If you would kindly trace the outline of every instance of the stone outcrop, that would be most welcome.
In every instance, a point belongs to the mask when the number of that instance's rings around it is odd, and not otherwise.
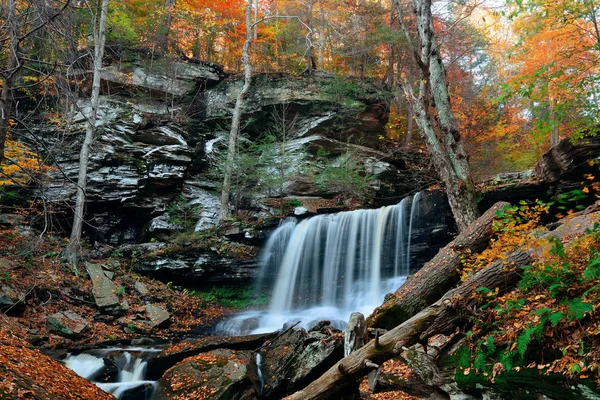
[[[281,398],[301,388],[332,366],[343,357],[343,335],[339,333],[325,332],[326,327],[321,331],[313,331],[307,332],[301,328],[295,328],[286,332],[261,351],[262,361],[261,365],[264,378],[263,394],[265,398]]]
[[[239,78],[223,80],[224,74],[214,65],[179,61],[168,67],[158,62],[150,65],[138,60],[127,66],[110,65],[105,68],[103,79],[112,88],[111,95],[102,97],[98,114],[98,128],[88,168],[87,215],[91,220],[86,233],[93,241],[115,244],[138,242],[183,229],[179,218],[171,212],[174,205],[183,205],[195,214],[195,230],[211,229],[215,224],[219,209],[218,187],[220,176],[215,170],[226,144],[225,137],[236,95],[242,83]],[[384,89],[374,82],[352,82],[359,87],[360,98],[349,99],[334,90],[336,82],[333,78],[298,78],[283,74],[267,74],[254,77],[251,93],[244,110],[245,134],[252,140],[256,140],[274,124],[274,115],[285,110],[287,117],[295,120],[286,149],[295,160],[313,156],[321,146],[334,157],[348,151],[360,156],[376,177],[373,188],[376,205],[395,203],[415,188],[415,182],[430,181],[435,178],[421,154],[411,154],[391,149],[379,138],[385,135],[387,111],[380,101]],[[44,195],[59,205],[74,198],[81,132],[85,129],[85,111],[90,105],[82,101],[67,135],[59,142],[59,133],[51,126],[38,126],[39,135],[45,138],[57,167]],[[297,172],[286,186],[286,194],[295,196],[313,194],[335,196],[335,192],[325,192]],[[175,102],[164,103],[164,97],[152,95],[156,91],[175,96]],[[192,106],[180,95],[197,89]],[[186,123],[171,116],[185,114],[186,110],[193,115]],[[145,94],[132,101],[130,96],[136,90]],[[254,205],[255,212],[265,212]]]
[[[10,316],[17,316],[21,314],[25,311],[26,305],[26,296],[18,290],[7,284],[0,284],[0,312],[4,313]]]
[[[143,257],[139,264],[139,270],[148,275],[164,281],[171,281],[175,283],[201,284],[246,283],[250,282],[257,274],[257,260],[253,259],[242,260],[226,254],[222,255],[210,249],[200,249],[196,250],[182,249],[182,250],[155,256]]]
[[[93,296],[97,307],[104,313],[114,315],[122,314],[127,308],[125,302],[121,303],[117,295],[118,289],[115,283],[108,277],[100,264],[86,263],[86,270],[90,277],[93,287]]]
[[[70,311],[65,311],[63,312],[56,313],[46,318],[46,324],[49,330],[54,333],[64,337],[71,338],[77,337],[90,328],[89,322],[79,315]]]
[[[156,398],[162,400],[181,398],[208,398],[218,400],[236,399],[241,400],[252,400],[260,398],[260,389],[257,369],[252,351],[234,351],[226,349],[220,349],[198,355],[187,359],[167,371],[159,381],[159,388]]]
[[[230,337],[224,337],[210,336],[181,342],[168,347],[155,357],[148,360],[147,375],[148,379],[159,379],[167,369],[188,358],[219,349],[240,350],[242,351],[255,350],[262,346],[265,342],[276,337],[275,333]]]

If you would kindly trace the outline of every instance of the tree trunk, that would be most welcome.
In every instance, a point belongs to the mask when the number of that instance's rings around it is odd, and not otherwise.
[[[18,49],[18,40],[16,14],[16,7],[15,0],[9,0],[8,5],[8,13],[7,20],[3,23],[8,25],[9,35],[8,51],[6,68],[2,74],[3,81],[2,84],[2,90],[0,96],[0,163],[5,162],[5,147],[13,109],[12,104],[12,89],[14,88],[17,74],[21,66]]]
[[[165,11],[166,13],[163,22],[159,28],[159,30],[156,41],[158,49],[164,53],[167,53],[169,49],[169,39],[170,31],[172,23],[173,15],[173,8],[177,0],[165,0]]]
[[[87,171],[90,149],[94,136],[99,101],[100,87],[100,77],[105,44],[106,23],[107,17],[109,0],[102,0],[102,4],[100,9],[99,22],[95,23],[94,42],[94,61],[93,78],[91,98],[91,113],[88,117],[88,121],[84,141],[80,153],[79,168],[77,186],[76,203],[74,211],[74,219],[70,238],[70,242],[64,252],[64,258],[77,272],[77,263],[81,253],[81,237],[85,210]]]
[[[407,111],[407,129],[405,139],[405,147],[409,147],[412,141],[412,137],[414,128],[414,120],[412,106],[411,108],[410,104],[406,107]]]
[[[325,13],[323,5],[323,0],[319,0],[320,16],[320,24],[318,58],[318,66],[320,70],[325,70],[324,51],[326,43],[325,22],[326,22],[325,17]]]
[[[307,40],[306,63],[306,71],[309,75],[313,69],[316,69],[314,64],[314,56],[313,33],[313,12],[314,0],[310,0],[308,14],[307,23],[306,25],[308,29]]]
[[[414,115],[422,136],[426,139],[427,146],[437,171],[445,186],[451,208],[460,232],[464,230],[478,218],[477,198],[468,163],[467,155],[460,137],[458,124],[452,110],[447,85],[446,73],[434,34],[433,21],[431,11],[431,0],[413,0],[420,49],[414,45],[408,29],[402,19],[402,7],[396,3],[401,27],[409,43],[409,47],[422,71],[419,83],[418,95],[415,95],[411,82],[405,78],[402,86],[413,108]],[[429,113],[429,103],[432,99],[435,110],[433,118]]]
[[[253,0],[247,0],[246,17],[246,40],[243,47],[242,57],[242,61],[244,68],[244,84],[242,89],[238,95],[233,112],[230,132],[228,144],[228,152],[226,161],[221,200],[221,207],[219,219],[221,222],[229,216],[229,201],[231,190],[231,182],[238,138],[243,105],[246,96],[250,88],[251,82],[252,74],[249,56],[249,52],[252,42],[252,10]]]
[[[292,400],[331,399],[342,398],[340,390],[360,377],[375,369],[382,363],[401,354],[403,349],[424,340],[423,333],[430,330],[437,331],[437,324],[447,321],[446,316],[454,314],[449,311],[457,304],[456,299],[460,298],[460,310],[467,310],[472,309],[478,305],[478,296],[471,296],[478,287],[486,287],[491,290],[498,288],[499,293],[504,293],[514,288],[521,277],[519,267],[532,260],[526,252],[519,251],[510,255],[506,261],[499,261],[492,264],[475,274],[466,282],[455,290],[449,292],[436,302],[380,337],[372,340],[363,347],[344,358],[304,389],[295,393],[288,398]]]
[[[415,314],[432,303],[453,287],[460,279],[459,269],[461,264],[461,258],[464,252],[478,253],[486,247],[494,233],[493,222],[497,211],[501,210],[510,204],[503,202],[499,202],[494,205],[466,230],[464,231],[449,244],[438,252],[438,254],[414,275],[408,277],[405,283],[395,292],[393,297],[374,311],[367,321],[369,326],[390,329],[407,320]]]

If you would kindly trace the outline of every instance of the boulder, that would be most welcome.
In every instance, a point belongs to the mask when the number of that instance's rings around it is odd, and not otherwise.
[[[159,388],[156,398],[162,400],[181,398],[209,398],[215,400],[247,400],[260,398],[260,387],[257,367],[253,353],[249,351],[235,351],[227,349],[219,349],[188,358],[167,371],[159,381]]]
[[[155,328],[160,326],[170,319],[170,315],[168,311],[161,307],[149,304],[150,305],[146,305],[146,311],[151,327]]]
[[[279,337],[271,344],[261,351],[262,360],[261,367],[264,378],[263,394],[265,398],[279,399],[300,389],[319,376],[343,357],[343,335],[339,333],[329,334],[324,330],[307,332],[301,328],[295,328],[289,330]]]
[[[209,336],[196,339],[183,341],[168,347],[156,356],[148,360],[146,379],[158,380],[166,370],[178,363],[190,357],[220,349],[239,350],[255,350],[262,346],[266,341],[274,338],[277,333],[269,333],[244,336],[225,337],[213,336]]]
[[[149,292],[145,284],[139,281],[136,281],[134,287],[136,291],[137,292],[141,295],[147,295]]]
[[[73,338],[78,336],[90,328],[89,322],[79,315],[70,311],[64,311],[53,314],[46,319],[46,325],[50,332],[68,338]]]
[[[106,275],[102,265],[86,262],[85,265],[92,282],[93,288],[93,294],[96,305],[103,313],[114,315],[122,314],[125,308],[121,303],[116,293],[118,290],[116,284],[109,279]]]
[[[202,62],[194,63],[188,63],[176,61],[171,63],[170,68],[164,65],[156,66],[152,72],[143,63],[123,70],[113,64],[102,69],[101,79],[114,88],[132,86],[179,97],[188,94],[196,89],[200,81],[206,81],[219,82],[223,77],[222,68],[216,65]]]
[[[17,316],[21,314],[25,311],[26,305],[25,301],[26,301],[25,295],[7,284],[2,284],[0,287],[0,312],[4,313],[10,316]]]

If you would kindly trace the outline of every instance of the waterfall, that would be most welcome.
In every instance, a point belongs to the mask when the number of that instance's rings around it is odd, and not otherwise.
[[[118,399],[127,395],[131,398],[150,399],[156,386],[156,382],[144,379],[147,365],[145,358],[160,351],[160,349],[131,347],[133,348],[114,348],[93,350],[88,353],[83,353],[76,355],[68,355],[63,362],[69,368],[82,377],[93,382],[101,389],[112,394]],[[111,364],[117,367],[117,373],[110,376],[104,376],[102,382],[96,380],[103,374],[109,374]]]
[[[308,328],[321,320],[330,320],[334,326],[343,328],[350,314],[358,311],[368,316],[382,302],[385,294],[392,292],[402,285],[411,268],[411,260],[417,254],[411,254],[411,248],[421,251],[436,250],[430,241],[431,232],[443,226],[444,214],[439,195],[435,200],[418,192],[414,197],[407,197],[396,205],[370,210],[359,210],[316,216],[299,222],[293,218],[285,219],[269,238],[261,257],[261,267],[256,284],[259,289],[272,288],[269,310],[244,312],[218,325],[216,330],[228,334],[240,334],[273,331],[299,321],[301,326]]]

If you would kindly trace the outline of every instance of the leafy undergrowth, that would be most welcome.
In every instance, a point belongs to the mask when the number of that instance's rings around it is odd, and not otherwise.
[[[38,236],[19,233],[15,230],[2,230],[0,236],[0,285],[8,286],[25,296],[26,309],[20,316],[9,316],[0,312],[0,320],[14,333],[32,343],[49,347],[64,346],[151,335],[168,340],[188,334],[200,327],[211,325],[224,316],[234,312],[233,308],[224,306],[214,299],[206,299],[173,289],[170,285],[136,274],[125,259],[93,260],[98,263],[109,265],[114,276],[113,280],[119,289],[116,293],[122,301],[127,301],[129,309],[122,318],[99,314],[93,298],[91,280],[82,274],[78,275],[62,262],[60,255],[66,241],[48,234],[40,240]],[[68,339],[52,334],[46,326],[46,318],[56,312],[71,311],[83,317],[88,323],[89,329],[79,337]],[[147,302],[165,308],[171,315],[170,322],[166,327],[137,331],[124,321],[130,320],[141,313]],[[148,295],[141,296],[135,289],[136,282],[142,282],[148,290]]]
[[[516,290],[501,296],[486,288],[477,289],[483,305],[475,312],[474,325],[466,334],[466,343],[457,353],[454,360],[460,368],[457,377],[474,375],[493,381],[508,371],[518,372],[524,369],[534,369],[546,374],[563,374],[569,379],[592,379],[600,384],[600,314],[598,310],[600,303],[600,233],[598,205],[589,212],[580,214],[569,211],[563,227],[570,225],[572,230],[564,230],[560,238],[551,234],[546,227],[540,226],[540,219],[548,210],[548,205],[539,203],[532,207],[525,204],[510,208],[499,214],[498,237],[487,250],[476,256],[466,256],[463,279],[510,251],[526,248],[533,251],[535,260],[532,265],[524,267],[521,281]]]
[[[206,303],[211,304],[220,304],[225,307],[239,310],[251,307],[259,307],[267,305],[270,299],[265,293],[256,293],[252,287],[230,287],[216,286],[210,288],[188,291],[189,295],[196,296]]]

